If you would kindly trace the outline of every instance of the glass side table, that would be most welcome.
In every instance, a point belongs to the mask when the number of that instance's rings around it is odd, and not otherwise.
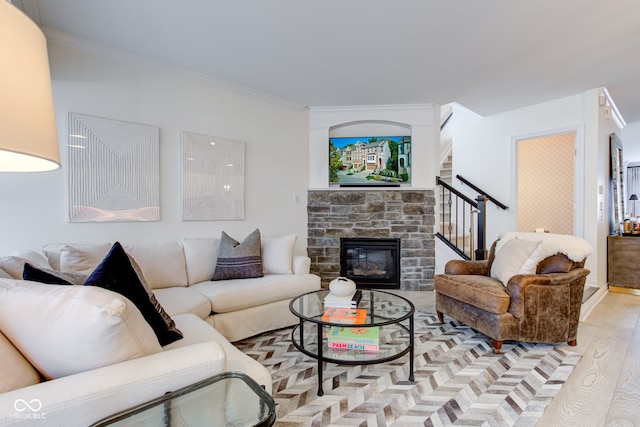
[[[275,421],[275,404],[272,397],[254,381],[244,374],[236,372],[225,372],[178,390],[167,393],[163,396],[96,422],[92,427],[113,426],[129,426],[134,425],[171,427],[190,426],[271,426]]]

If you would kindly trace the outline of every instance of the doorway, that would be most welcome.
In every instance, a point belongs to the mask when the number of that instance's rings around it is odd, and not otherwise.
[[[574,216],[575,203],[574,196],[576,137],[576,131],[568,132],[516,140],[517,174],[516,178],[517,184],[517,214],[516,227],[518,231],[541,231],[559,234],[574,234]]]

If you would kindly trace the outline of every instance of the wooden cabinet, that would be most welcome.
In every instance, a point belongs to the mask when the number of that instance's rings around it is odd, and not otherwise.
[[[609,291],[628,293],[640,295],[640,235],[635,236],[608,236],[608,256],[607,271],[609,287]]]

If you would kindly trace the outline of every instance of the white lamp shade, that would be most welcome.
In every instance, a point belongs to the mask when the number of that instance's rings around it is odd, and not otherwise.
[[[47,51],[46,40],[39,28],[25,15],[5,0],[0,1],[0,171],[45,171],[59,168],[60,162]]]

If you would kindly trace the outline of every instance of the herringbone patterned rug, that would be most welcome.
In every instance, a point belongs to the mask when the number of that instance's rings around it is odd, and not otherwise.
[[[242,351],[259,361],[270,370],[273,380],[273,396],[277,406],[277,426],[455,426],[534,426],[547,406],[567,379],[580,358],[579,354],[562,350],[558,346],[505,342],[501,354],[493,354],[489,338],[452,320],[441,325],[432,313],[415,312],[415,340],[414,383],[408,381],[408,354],[395,361],[374,365],[350,366],[327,363],[324,370],[324,396],[317,396],[317,362],[297,351],[291,343],[291,328],[271,332],[236,343]]]

